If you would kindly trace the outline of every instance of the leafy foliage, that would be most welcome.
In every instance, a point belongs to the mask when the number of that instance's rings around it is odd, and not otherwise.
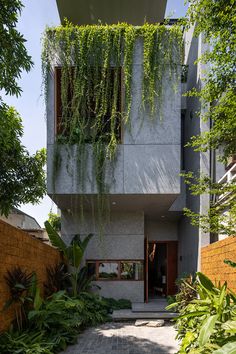
[[[102,299],[98,296],[91,294],[81,293],[78,298],[71,298],[65,294],[65,292],[61,291],[53,295],[51,299],[45,301],[39,310],[29,312],[28,318],[29,316],[30,325],[36,332],[37,330],[44,331],[49,331],[52,338],[56,337],[60,339],[61,343],[58,349],[61,349],[61,344],[64,343],[64,345],[75,342],[79,329],[88,326],[103,322],[107,320],[107,312]]]
[[[236,297],[227,287],[226,283],[216,286],[203,274],[198,271],[196,279],[196,286],[198,297],[185,303],[185,306],[182,306],[181,300],[179,306],[180,314],[176,321],[176,326],[178,331],[177,338],[182,341],[179,353],[205,353],[222,353],[227,352],[227,347],[233,347],[235,345],[236,337]]]
[[[48,221],[51,225],[56,231],[60,231],[61,229],[61,218],[58,214],[51,212],[48,215]]]
[[[0,214],[8,215],[12,208],[25,203],[37,203],[46,191],[44,167],[46,160],[46,156],[45,149],[37,151],[35,155],[31,156],[22,144],[20,140],[23,134],[23,128],[21,118],[14,108],[6,105],[0,95],[0,194]],[[19,96],[21,92],[18,82],[23,70],[28,72],[33,65],[31,58],[28,54],[24,45],[25,39],[16,29],[18,18],[23,6],[22,2],[18,0],[0,0],[0,73],[0,91],[5,91],[6,94]]]
[[[37,281],[35,273],[30,273],[21,269],[20,267],[15,267],[10,271],[8,270],[4,278],[9,289],[11,295],[9,299],[6,303],[3,308],[3,312],[6,311],[9,307],[13,306],[15,314],[15,321],[13,322],[14,326],[21,330],[27,323],[27,313],[30,308],[38,308],[41,304],[42,301],[39,293],[39,289],[37,286]]]
[[[47,297],[52,295],[52,294],[61,290],[65,290],[67,288],[68,284],[68,279],[69,275],[66,268],[65,264],[61,263],[59,263],[54,266],[51,266],[46,268],[47,276],[47,280],[44,284],[45,294]]]
[[[235,201],[236,195],[236,184],[229,181],[230,182],[219,183],[213,182],[211,178],[205,175],[198,177],[193,172],[189,172],[182,175],[185,177],[185,183],[187,184],[192,195],[198,196],[205,193],[210,195],[210,207],[207,213],[201,214],[196,213],[187,208],[183,209],[186,215],[191,218],[191,221],[194,226],[201,227],[206,232],[219,233],[227,235],[234,235],[236,231],[235,224],[236,226],[236,205]]]
[[[236,57],[236,8],[234,0],[221,0],[217,1],[213,0],[188,0],[189,4],[186,19],[186,27],[195,26],[195,36],[199,36],[202,33],[204,40],[209,46],[209,50],[206,51],[199,60],[202,64],[208,64],[208,67],[203,84],[199,91],[193,90],[188,93],[189,96],[199,96],[205,111],[199,115],[203,121],[212,122],[210,130],[192,138],[188,145],[194,148],[195,151],[207,151],[209,148],[214,150],[219,149],[221,153],[220,160],[226,163],[228,158],[234,154],[236,150],[236,85],[235,67]],[[186,213],[191,219],[194,225],[199,225],[207,231],[216,232],[222,232],[228,234],[232,234],[236,231],[235,226],[236,213],[235,202],[236,193],[235,188],[228,200],[222,204],[211,202],[209,214],[199,215],[188,209]],[[218,196],[227,193],[230,187],[228,183],[219,186],[212,184],[206,176],[194,176],[196,182],[195,189],[199,194],[208,193]],[[230,217],[223,215],[225,209],[229,209]]]
[[[10,107],[0,102],[0,172],[0,213],[1,213],[7,216],[11,210],[13,206],[15,207],[25,203],[38,203],[46,192],[45,175],[43,168],[46,162],[46,150],[42,149],[32,156],[31,157],[21,142],[21,138],[23,134],[23,128],[21,119],[19,115],[13,107]]]
[[[45,333],[41,331],[37,331],[32,332],[28,331],[24,331],[23,333],[14,331],[5,332],[0,334],[0,352],[3,354],[53,354],[54,352],[52,351],[54,344],[53,342],[47,342],[48,338],[45,339]]]
[[[72,344],[76,342],[76,338],[80,329],[92,325],[108,320],[106,304],[99,296],[91,294],[81,293],[78,298],[71,298],[61,291],[52,295],[50,299],[44,301],[38,309],[30,311],[28,315],[29,323],[29,330],[22,332],[18,332],[12,331],[4,333],[0,335],[0,349],[1,353],[6,354],[52,354],[56,352],[64,350],[68,344]]]
[[[94,280],[94,275],[90,276],[88,274],[88,269],[87,265],[83,267],[82,267],[79,272],[78,274],[77,281],[77,289],[78,293],[84,292],[88,292],[93,287],[95,287],[95,285],[92,285],[92,281]],[[97,288],[101,288],[97,285],[96,286]]]
[[[226,259],[225,258],[224,263],[227,264],[233,268],[236,268],[236,262],[231,261],[233,260]]]
[[[104,302],[107,304],[108,308],[109,309],[114,310],[127,309],[131,309],[131,301],[126,299],[122,299],[116,300],[112,298],[103,298]]]
[[[77,296],[78,292],[79,279],[81,288],[83,281],[83,288],[90,283],[84,280],[83,272],[80,268],[83,256],[87,246],[90,240],[93,236],[92,234],[87,235],[82,241],[79,235],[75,235],[72,240],[69,246],[67,246],[58,233],[54,229],[48,221],[45,222],[45,227],[52,245],[58,248],[62,251],[65,258],[68,263],[72,268],[72,270],[69,274],[72,286],[73,296]]]
[[[170,305],[166,307],[168,308],[167,309],[175,308],[175,310],[179,312],[180,311],[186,307],[189,303],[191,301],[197,298],[196,280],[195,277],[190,274],[190,275],[179,279],[176,283],[178,287],[178,292],[175,296],[175,300],[171,301]]]
[[[88,149],[84,148],[87,143],[92,145],[93,169],[98,196],[98,205],[96,209],[100,225],[106,217],[107,204],[104,199],[109,190],[109,181],[105,180],[106,172],[114,168],[117,146],[120,142],[117,132],[122,124],[130,125],[130,112],[132,104],[132,96],[131,92],[133,61],[135,43],[139,40],[143,40],[143,69],[142,106],[148,107],[153,118],[157,109],[161,111],[163,75],[167,73],[172,80],[177,81],[178,77],[178,66],[181,61],[182,32],[178,26],[165,27],[164,25],[146,23],[140,27],[135,27],[127,24],[75,26],[66,21],[62,26],[47,29],[44,36],[42,58],[43,78],[45,90],[45,96],[47,101],[49,80],[56,66],[61,66],[61,87],[62,117],[60,125],[61,134],[57,137],[57,144],[76,145],[76,156],[79,187],[84,191],[87,172]],[[121,67],[124,74],[125,106],[120,109],[119,96]],[[56,152],[54,168],[58,168],[60,149],[56,148]],[[53,175],[54,183],[57,175],[57,171]]]
[[[16,29],[18,18],[23,6],[22,2],[18,0],[0,0],[0,7],[1,8],[0,15],[0,31],[1,35],[0,42],[1,43],[0,48],[0,70],[1,74],[0,81],[0,90],[5,90],[6,94],[14,95],[19,96],[21,92],[21,89],[18,84],[18,80],[20,77],[23,70],[28,72],[31,68],[33,64],[31,58],[27,53],[27,51],[24,45],[25,40],[21,33]]]

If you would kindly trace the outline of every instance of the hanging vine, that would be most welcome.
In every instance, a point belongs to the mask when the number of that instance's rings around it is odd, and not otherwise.
[[[109,186],[106,182],[106,171],[108,165],[115,161],[117,147],[120,142],[118,132],[122,123],[130,127],[130,115],[132,104],[132,78],[133,60],[136,41],[141,39],[143,43],[143,67],[142,106],[148,109],[152,118],[159,108],[161,113],[162,95],[162,79],[168,65],[169,76],[177,78],[177,67],[181,62],[182,31],[177,25],[168,27],[158,24],[147,24],[137,27],[124,23],[113,25],[98,25],[76,26],[67,22],[62,26],[51,28],[47,28],[43,40],[42,63],[43,80],[45,95],[47,101],[48,93],[49,76],[57,65],[61,68],[61,108],[60,133],[56,136],[57,144],[76,145],[79,183],[83,194],[85,190],[85,179],[87,172],[88,151],[87,144],[92,144],[93,165],[98,198],[98,209],[101,220],[104,216],[107,203],[103,200],[109,192]],[[121,89],[121,67],[124,77],[125,107],[121,107],[119,93]]]

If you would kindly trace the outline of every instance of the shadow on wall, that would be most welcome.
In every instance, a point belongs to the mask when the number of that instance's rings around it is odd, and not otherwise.
[[[180,193],[180,157],[177,150],[171,150],[164,152],[162,157],[155,158],[150,156],[146,159],[146,163],[139,164],[138,162],[135,163],[135,167],[138,178],[136,185],[136,188],[142,191],[142,193],[165,193],[169,194],[176,193]],[[161,148],[159,145],[157,148]]]

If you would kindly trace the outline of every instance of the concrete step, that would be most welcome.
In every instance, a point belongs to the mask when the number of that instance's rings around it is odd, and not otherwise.
[[[153,301],[152,301],[148,303],[132,303],[132,312],[168,312],[166,311],[166,307],[168,304],[167,302],[164,298],[163,300],[159,300],[155,302]]]
[[[177,317],[178,314],[173,312],[166,312],[168,311],[162,312],[132,312],[132,310],[127,310],[129,309],[125,310],[115,310],[112,315],[112,319],[115,321],[135,320],[140,319],[146,319],[144,320],[153,319],[164,319],[168,320]]]

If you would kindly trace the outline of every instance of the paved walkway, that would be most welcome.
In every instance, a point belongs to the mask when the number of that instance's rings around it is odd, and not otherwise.
[[[177,353],[178,347],[175,337],[176,333],[173,327],[167,324],[163,327],[137,327],[132,323],[117,323],[107,323],[95,328],[90,328],[86,330],[78,336],[78,342],[76,345],[68,347],[66,351],[62,354],[147,354],[162,354]]]

